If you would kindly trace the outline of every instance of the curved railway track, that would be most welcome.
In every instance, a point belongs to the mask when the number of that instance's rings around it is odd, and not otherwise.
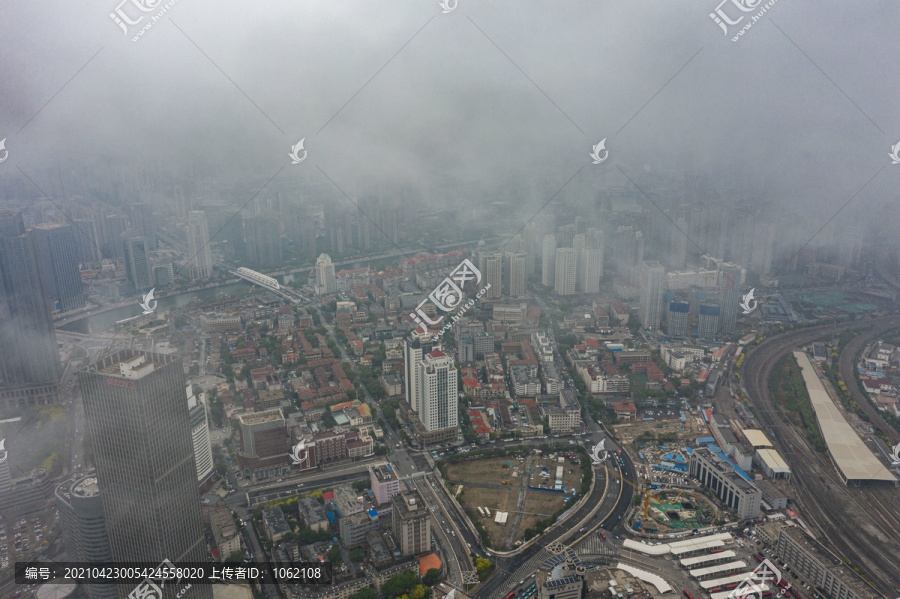
[[[835,326],[827,325],[794,331],[767,339],[745,358],[743,370],[744,385],[762,423],[774,436],[773,443],[791,467],[793,487],[797,490],[795,499],[801,507],[804,519],[811,529],[818,530],[824,544],[862,568],[871,583],[882,593],[889,595],[900,589],[900,576],[895,556],[899,553],[897,542],[900,537],[900,502],[896,502],[897,490],[892,488],[847,488],[837,475],[830,459],[814,452],[791,424],[785,423],[769,397],[768,382],[776,363],[796,347],[820,338],[834,330],[846,330],[861,325],[858,321]],[[900,317],[894,316],[864,322],[873,325],[875,331],[883,331],[900,325]]]
[[[856,376],[856,368],[857,356],[865,344],[869,343],[882,335],[892,327],[876,327],[871,331],[859,335],[849,342],[839,357],[839,365],[840,375],[847,387],[853,399],[869,418],[871,422],[885,433],[893,446],[900,441],[900,433],[893,429],[883,418],[859,388]]]

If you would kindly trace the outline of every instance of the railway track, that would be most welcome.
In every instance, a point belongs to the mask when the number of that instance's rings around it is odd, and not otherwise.
[[[883,418],[859,388],[857,381],[857,373],[856,366],[857,356],[864,345],[883,335],[891,328],[876,328],[872,331],[861,334],[849,342],[839,358],[839,367],[840,375],[848,389],[853,399],[864,412],[873,424],[882,430],[888,438],[892,446],[900,441],[900,433],[891,427]]]
[[[897,503],[891,500],[891,489],[868,488],[848,489],[838,477],[830,460],[815,453],[792,425],[784,421],[769,397],[768,382],[776,363],[796,347],[820,338],[834,330],[830,325],[790,332],[768,339],[747,356],[744,365],[744,385],[765,427],[775,433],[773,441],[791,467],[796,499],[810,528],[820,531],[824,544],[864,569],[870,583],[887,596],[900,589],[897,562],[891,555],[896,555],[896,540],[900,540],[900,516]],[[900,325],[900,317],[888,317],[870,321],[878,332]],[[835,328],[842,331],[858,325],[858,321],[839,325]]]

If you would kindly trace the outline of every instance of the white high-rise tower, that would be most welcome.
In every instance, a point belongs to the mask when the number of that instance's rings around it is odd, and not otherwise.
[[[334,266],[329,255],[323,253],[318,258],[315,265],[316,285],[316,294],[320,296],[331,294],[337,291]]]
[[[458,392],[457,379],[458,375],[452,359],[436,348],[424,356],[422,361],[418,365],[418,379],[420,402],[420,420],[428,431],[434,431],[458,427]]]
[[[556,249],[555,278],[555,282],[554,289],[558,295],[571,295],[575,293],[576,271],[576,253],[574,249],[565,247]]]

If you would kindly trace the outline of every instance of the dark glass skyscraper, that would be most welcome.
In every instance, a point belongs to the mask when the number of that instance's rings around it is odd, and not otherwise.
[[[150,288],[153,284],[146,244],[144,237],[130,237],[122,241],[124,251],[126,274],[136,290],[142,290]]]
[[[200,501],[184,374],[180,357],[132,350],[122,350],[91,365],[79,374],[88,428],[93,444],[98,480],[113,561],[160,562],[167,559],[174,563],[206,561],[206,545],[201,524]],[[210,586],[195,585],[184,598],[212,599]],[[131,590],[122,585],[119,597],[125,597]]]
[[[723,334],[727,336],[734,334],[736,329],[736,317],[739,303],[741,299],[740,289],[742,280],[740,267],[733,265],[727,264],[722,266],[722,270],[719,274],[720,327]]]
[[[33,232],[25,230],[21,213],[0,213],[0,409],[50,403],[56,400],[61,367],[55,332],[50,311],[47,292]]]
[[[38,224],[33,229],[45,288],[48,292],[51,308],[64,312],[84,307],[85,303],[82,283],[78,263],[80,248],[75,230],[71,225],[49,224]]]

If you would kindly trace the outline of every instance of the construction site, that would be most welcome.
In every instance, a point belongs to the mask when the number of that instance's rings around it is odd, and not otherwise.
[[[553,515],[565,510],[578,490],[582,477],[578,454],[564,452],[545,454],[538,449],[528,453],[499,458],[474,459],[446,465],[444,477],[450,489],[478,529],[485,530],[493,548],[512,548],[543,531]]]
[[[700,493],[687,489],[679,490],[675,489],[670,491],[651,491],[641,499],[646,510],[637,510],[629,523],[634,530],[655,534],[663,534],[707,527],[723,516],[720,510],[708,499]]]

